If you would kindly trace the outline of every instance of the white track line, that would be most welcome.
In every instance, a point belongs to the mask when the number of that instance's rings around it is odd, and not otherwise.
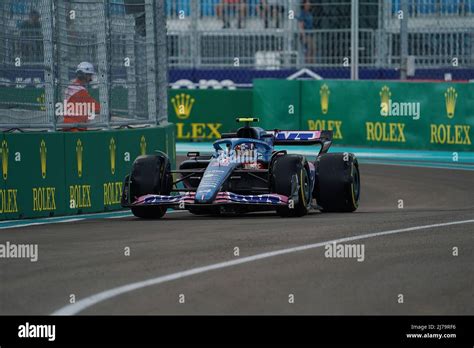
[[[421,230],[461,224],[474,223],[474,220],[466,220],[412,227],[360,235],[300,246],[263,253],[239,259],[209,265],[171,274],[133,283],[118,287],[98,293],[83,299],[73,304],[68,305],[52,313],[52,315],[74,315],[96,304],[110,299],[129,292],[151,286],[164,283],[198,274],[210,271],[229,267],[259,260],[276,256],[322,247],[330,243],[341,243],[370,238],[394,234]]]
[[[18,225],[4,226],[0,226],[0,229],[6,229],[21,228],[26,227],[43,225],[50,224],[54,224],[65,223],[81,221],[85,220],[85,218],[72,218],[70,219],[58,221],[40,222],[35,222]]]
[[[88,213],[81,215],[74,215],[77,217],[95,217],[100,218],[106,215],[119,214],[123,214],[127,212],[126,210],[118,210],[120,211],[116,211],[97,213]],[[74,216],[69,216],[64,216],[47,217],[32,219],[33,220],[42,220],[41,222],[47,223],[52,222],[59,220],[64,220],[70,218],[74,218]],[[27,221],[25,220],[19,219],[15,219],[13,220],[6,220],[0,221],[0,225],[8,224],[16,221],[20,222],[21,221]]]
[[[133,214],[122,211],[117,212],[105,213],[90,214],[78,215],[83,217],[72,218],[74,217],[68,218],[67,216],[61,217],[48,218],[40,219],[41,221],[33,222],[35,221],[28,223],[27,220],[7,220],[0,222],[0,230],[36,226],[53,224],[73,222],[88,220],[92,221],[98,219],[96,220],[107,219],[120,219],[124,218],[133,217]],[[186,210],[175,210],[173,211],[168,211],[167,214],[174,213],[183,213],[188,211]],[[110,214],[117,215],[119,216],[108,216],[104,217],[105,214]],[[18,225],[7,225],[12,223],[18,223]]]
[[[128,217],[132,217],[135,216],[131,213],[129,213],[129,214],[121,216],[107,217],[107,219],[119,219]],[[189,212],[186,210],[174,210],[166,212],[166,214],[175,213],[180,213]]]

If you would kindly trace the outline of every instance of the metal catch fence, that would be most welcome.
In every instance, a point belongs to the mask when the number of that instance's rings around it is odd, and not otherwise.
[[[107,0],[5,0],[0,3],[0,127],[5,128],[34,128],[57,129],[71,127],[99,128],[139,124],[156,124],[167,120],[167,92],[166,21],[164,3],[151,0],[127,1]],[[77,69],[81,62],[91,63],[94,74],[85,74]]]

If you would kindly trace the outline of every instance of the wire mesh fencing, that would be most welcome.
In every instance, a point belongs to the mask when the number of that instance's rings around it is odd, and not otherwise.
[[[48,5],[43,1],[28,2],[22,1],[5,0],[0,3],[0,124],[7,126],[20,124],[46,127],[50,121],[45,106],[45,84],[51,84],[51,55],[44,51],[44,47],[51,47],[51,13]]]
[[[428,0],[424,1],[416,0],[408,0],[408,14],[403,13],[400,4],[400,0],[394,0],[390,2],[383,3],[381,20],[383,28],[379,43],[385,54],[385,64],[389,65],[398,64],[400,60],[400,26],[402,20],[408,18],[408,55],[413,56],[415,60],[415,65],[420,68],[469,67],[474,67],[474,0]]]
[[[170,67],[176,69],[215,69],[216,78],[223,69],[241,70],[244,75],[248,69],[267,70],[276,70],[310,68],[325,72],[328,77],[349,78],[351,50],[351,0],[167,0],[167,16],[169,35],[168,46]],[[407,23],[406,37],[408,62],[417,70],[430,69],[438,73],[456,68],[461,78],[474,78],[474,0],[407,0],[407,13],[401,12],[401,0],[358,0],[358,64],[361,70],[366,71],[365,78],[378,78],[382,76],[397,78],[403,60],[401,48],[404,37],[401,22]]]
[[[158,42],[166,42],[165,7],[152,0],[30,0],[5,0],[0,5],[0,24],[2,31],[0,38],[0,123],[3,128],[38,128],[59,129],[72,127],[97,128],[138,124],[154,124],[167,121],[166,108],[167,99],[166,52],[166,46],[158,48]]]

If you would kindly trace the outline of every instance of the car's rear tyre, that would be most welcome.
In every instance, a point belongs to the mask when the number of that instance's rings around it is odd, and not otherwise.
[[[313,196],[316,199],[319,209],[324,212],[353,212],[358,208],[360,195],[360,176],[358,162],[354,154],[348,153],[327,153],[319,156],[316,160],[315,164],[316,178]]]
[[[130,177],[130,182],[129,195],[132,202],[139,197],[148,194],[152,194],[169,195],[172,187],[172,177],[170,173],[170,163],[166,155],[148,155],[140,156],[134,161]],[[137,217],[147,219],[159,219],[165,215],[167,208],[162,206],[133,206],[130,211]]]
[[[307,169],[307,166],[303,157],[298,155],[283,155],[277,157],[272,164],[271,173],[271,192],[277,193],[287,196],[291,199],[298,197],[297,202],[292,203],[293,207],[277,207],[277,213],[282,217],[300,217],[306,215],[308,212],[308,206],[311,198],[310,187],[310,181]]]

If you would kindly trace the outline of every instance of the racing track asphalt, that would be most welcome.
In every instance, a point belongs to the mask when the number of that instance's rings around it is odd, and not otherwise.
[[[0,314],[50,314],[69,304],[71,293],[78,301],[97,293],[124,285],[195,268],[272,251],[371,233],[442,223],[474,219],[474,172],[468,171],[367,164],[361,164],[362,194],[359,211],[351,214],[323,214],[316,211],[300,219],[283,219],[272,213],[251,214],[241,217],[202,217],[183,212],[170,213],[161,221],[144,221],[130,217],[111,219],[91,219],[60,224],[43,225],[0,230],[0,243],[38,243],[40,260],[0,259]],[[365,245],[365,259],[361,263],[352,258],[327,258],[323,247],[288,253],[183,277],[121,294],[84,309],[78,314],[474,314],[473,290],[474,286],[474,223],[470,222],[355,240],[347,243]],[[185,304],[178,303],[180,293],[185,295]],[[239,247],[240,257],[234,256],[234,247]],[[126,247],[130,247],[130,257],[123,254]],[[294,294],[294,303],[289,304],[289,294]],[[453,247],[458,247],[459,255],[453,256]],[[403,295],[403,303],[398,303],[399,294]],[[398,207],[403,199],[403,209]]]

